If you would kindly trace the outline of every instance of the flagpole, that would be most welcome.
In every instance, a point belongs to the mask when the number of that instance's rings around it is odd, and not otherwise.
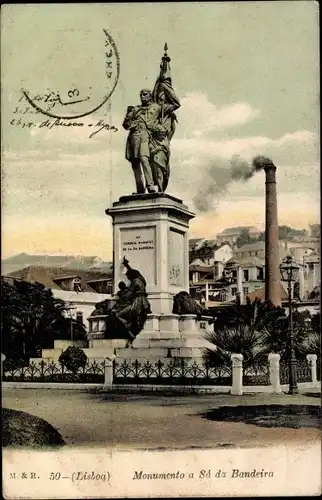
[[[170,59],[167,53],[168,49],[167,42],[165,42],[164,49],[164,54],[162,58],[162,65],[161,72],[160,76],[163,76],[166,71],[167,67],[167,62],[171,60]],[[161,104],[161,124],[163,124],[164,118],[164,101],[162,101]]]

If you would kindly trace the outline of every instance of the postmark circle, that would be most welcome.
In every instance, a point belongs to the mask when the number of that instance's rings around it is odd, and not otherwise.
[[[93,67],[93,55],[88,51],[91,64],[94,69],[94,73],[92,77],[88,74],[91,69],[84,67],[84,74],[87,78],[86,85],[74,78],[68,81],[62,73],[61,82],[52,85],[48,85],[48,76],[46,88],[42,89],[41,80],[33,90],[25,88],[21,89],[24,97],[29,104],[40,113],[52,118],[67,119],[78,119],[94,113],[98,110],[109,100],[117,85],[120,73],[120,59],[117,47],[113,39],[108,30],[103,29],[101,53],[95,54]],[[68,72],[71,74],[70,67]],[[105,82],[102,80],[105,76]],[[103,88],[98,87],[101,84]]]

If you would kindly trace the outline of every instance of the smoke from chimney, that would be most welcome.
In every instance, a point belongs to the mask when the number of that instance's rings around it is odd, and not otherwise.
[[[233,182],[240,181],[245,182],[250,179],[258,172],[262,170],[265,166],[272,163],[270,159],[263,156],[258,156],[253,159],[251,164],[246,160],[235,154],[230,160],[225,161],[221,158],[216,158],[208,167],[202,183],[199,187],[198,193],[194,196],[193,201],[197,210],[201,212],[206,212],[215,208],[214,204],[226,193],[229,186]]]

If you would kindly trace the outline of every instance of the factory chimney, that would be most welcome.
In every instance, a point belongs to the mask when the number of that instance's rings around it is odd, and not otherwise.
[[[265,176],[265,300],[270,302],[276,306],[281,306],[281,297],[280,274],[279,263],[280,265],[279,252],[279,242],[278,229],[277,206],[276,183],[276,167],[269,158],[265,158],[264,166]]]

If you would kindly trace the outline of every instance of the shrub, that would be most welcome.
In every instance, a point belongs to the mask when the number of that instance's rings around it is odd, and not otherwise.
[[[23,367],[28,365],[28,361],[27,363],[24,359],[18,358],[6,358],[3,362],[3,371],[4,373],[16,370]]]
[[[87,362],[87,357],[83,350],[77,347],[70,346],[64,351],[63,351],[59,358],[59,363],[63,365],[65,368],[75,374],[79,369],[85,367]]]
[[[206,334],[205,338],[213,345],[216,346],[216,349],[208,348],[204,348],[204,361],[208,363],[212,367],[216,366],[220,367],[231,366],[231,355],[234,353],[243,354],[243,366],[244,370],[251,368],[259,368],[267,363],[267,357],[263,356],[263,347],[261,333],[247,325],[242,323],[235,326],[231,326]]]

